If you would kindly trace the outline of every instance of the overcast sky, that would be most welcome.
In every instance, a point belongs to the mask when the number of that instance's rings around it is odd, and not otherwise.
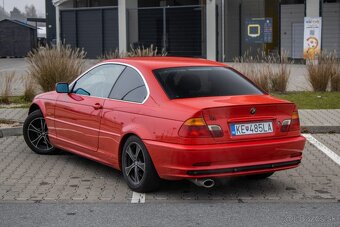
[[[38,17],[39,16],[45,15],[45,0],[0,0],[0,5],[3,6],[3,1],[5,4],[5,9],[8,13],[10,11],[15,7],[19,8],[22,11],[24,11],[25,5],[29,5],[33,4],[37,10]]]

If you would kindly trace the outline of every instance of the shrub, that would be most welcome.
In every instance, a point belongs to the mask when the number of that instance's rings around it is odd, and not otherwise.
[[[2,83],[1,92],[0,103],[8,104],[10,103],[9,98],[12,89],[13,81],[15,76],[15,72],[11,72],[11,73],[4,74]]]
[[[27,61],[29,65],[28,68],[29,75],[40,85],[43,91],[50,91],[55,89],[55,84],[58,82],[70,82],[74,80],[78,75],[82,73],[84,69],[85,59],[86,53],[82,50],[78,49],[73,49],[69,46],[63,45],[53,46],[40,47],[34,50],[28,54]]]
[[[130,51],[126,52],[119,52],[118,48],[114,50],[105,54],[104,55],[99,57],[99,59],[113,59],[120,58],[135,57],[154,56],[166,56],[167,54],[164,49],[160,52],[159,52],[157,47],[154,47],[151,43],[150,47],[145,48],[144,46],[139,46],[135,48],[132,46],[130,46]]]
[[[330,80],[330,79],[334,77],[336,73],[336,58],[334,53],[321,53],[319,56],[318,62],[316,62],[310,61],[307,65],[308,76],[308,80],[314,91],[323,92],[327,90]]]

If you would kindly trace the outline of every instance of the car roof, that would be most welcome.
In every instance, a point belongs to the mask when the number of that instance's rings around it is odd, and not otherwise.
[[[198,66],[226,66],[226,64],[199,58],[174,57],[132,57],[130,58],[113,59],[107,60],[104,62],[117,62],[131,65],[138,68],[140,67],[147,68],[151,70],[165,68],[181,67]]]

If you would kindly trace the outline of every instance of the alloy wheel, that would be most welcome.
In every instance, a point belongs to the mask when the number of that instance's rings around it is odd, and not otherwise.
[[[125,157],[126,155],[125,162],[125,170],[124,170],[126,175],[133,184],[138,185],[142,180],[144,176],[145,170],[145,160],[141,146],[137,143],[135,142],[131,142],[127,147],[125,151]]]
[[[50,150],[54,148],[51,144],[48,137],[48,129],[44,118],[42,117],[38,117],[40,118],[36,118],[29,123],[28,130],[27,129],[28,138],[31,144],[36,148],[40,150],[46,151]]]

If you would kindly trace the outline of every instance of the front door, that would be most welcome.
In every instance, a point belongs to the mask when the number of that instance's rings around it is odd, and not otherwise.
[[[125,68],[126,66],[109,64],[105,64],[98,66],[84,74],[81,78],[71,85],[72,89],[70,94],[60,94],[57,100],[55,108],[55,123],[57,138],[62,147],[78,152],[91,154],[95,154],[98,148],[98,139],[102,110],[105,98],[107,98],[116,80]]]

